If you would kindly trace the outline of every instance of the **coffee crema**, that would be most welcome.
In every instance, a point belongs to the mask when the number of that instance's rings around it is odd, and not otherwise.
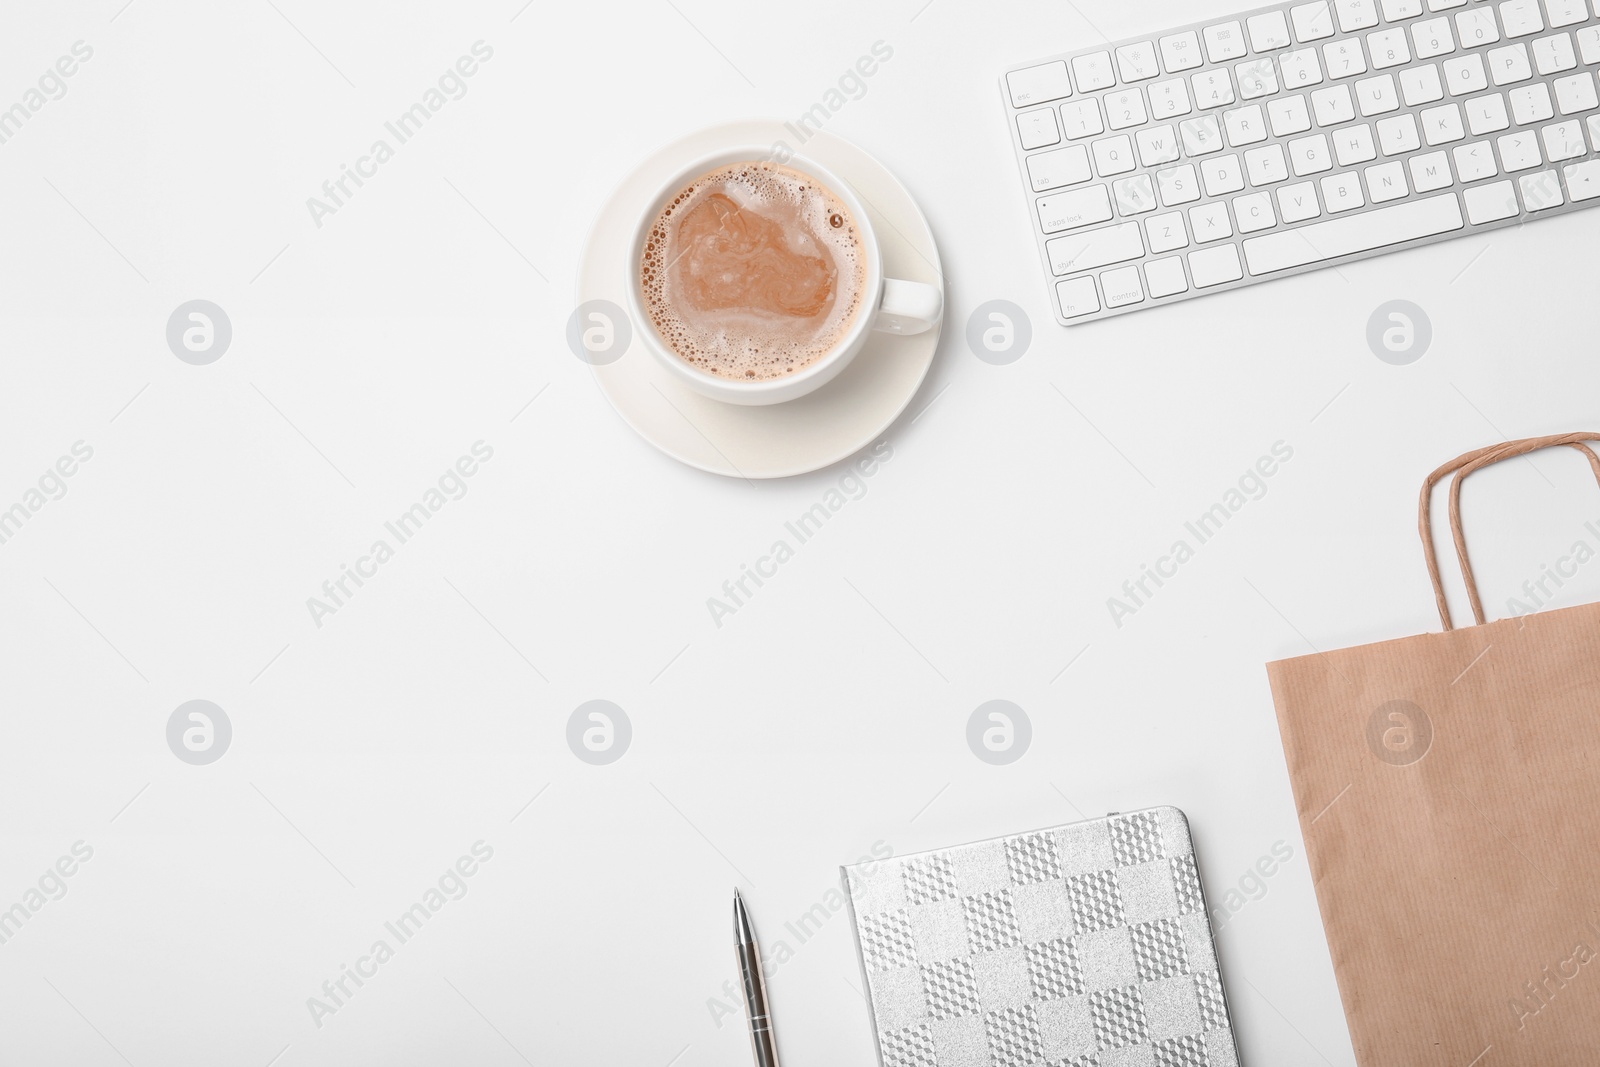
[[[833,350],[848,335],[861,309],[866,277],[866,256],[858,226],[842,199],[812,176],[776,163],[752,161],[724,166],[697,178],[669,200],[652,225],[638,269],[643,303],[657,333],[680,358],[698,369],[724,378],[752,381],[776,379],[800,372]]]

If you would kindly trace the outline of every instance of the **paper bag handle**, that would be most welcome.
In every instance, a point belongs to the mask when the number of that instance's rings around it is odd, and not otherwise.
[[[1552,447],[1572,447],[1585,454],[1600,483],[1600,457],[1583,442],[1600,441],[1600,433],[1577,432],[1508,442],[1468,452],[1441,466],[1429,475],[1422,489],[1419,506],[1419,530],[1441,620],[1446,632],[1455,628],[1444,589],[1432,536],[1431,509],[1431,493],[1439,481],[1454,473],[1450,496],[1450,517],[1453,540],[1476,623],[1481,626],[1487,621],[1469,556],[1460,516],[1460,496],[1462,481],[1476,471],[1504,460]]]

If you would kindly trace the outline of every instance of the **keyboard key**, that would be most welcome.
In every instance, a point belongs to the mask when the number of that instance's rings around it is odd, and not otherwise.
[[[1150,241],[1150,250],[1153,255],[1189,246],[1189,240],[1182,213],[1176,211],[1150,217],[1145,224]]]
[[[1303,176],[1328,170],[1334,165],[1325,134],[1317,134],[1312,136],[1289,141],[1288,148],[1292,167],[1296,176]]]
[[[1242,190],[1245,185],[1243,170],[1239,157],[1236,153],[1208,158],[1200,164],[1200,171],[1206,195],[1215,197]]]
[[[1459,180],[1464,183],[1475,181],[1494,176],[1498,173],[1492,147],[1487,141],[1479,141],[1455,147],[1452,152]]]
[[[1463,191],[1468,219],[1474,224],[1481,224],[1514,217],[1521,213],[1513,183],[1507,179],[1499,182],[1471,187]]]
[[[1115,50],[1118,69],[1124,82],[1133,82],[1143,80],[1157,76],[1160,72],[1154,44],[1150,40],[1130,45],[1119,46]]]
[[[1314,184],[1310,182],[1302,182],[1280,188],[1276,194],[1279,206],[1279,211],[1284,223],[1294,223],[1317,217],[1322,214]]]
[[[1105,295],[1105,305],[1109,308],[1116,308],[1142,302],[1145,298],[1142,278],[1136,264],[1106,271],[1100,275],[1101,287]]]
[[[1232,85],[1225,67],[1191,75],[1193,98],[1199,108],[1203,110],[1231,104],[1235,99]]]
[[[1037,211],[1042,231],[1047,234],[1108,221],[1113,217],[1108,187],[1102,184],[1065,192],[1040,198],[1037,203]]]
[[[1208,57],[1212,63],[1221,63],[1244,56],[1247,52],[1243,30],[1239,22],[1232,21],[1206,27],[1203,31]]]
[[[1190,208],[1189,213],[1192,233],[1196,242],[1202,244],[1231,237],[1233,233],[1225,202],[1212,202]]]
[[[1289,175],[1286,159],[1281,145],[1273,144],[1246,152],[1245,157],[1246,166],[1251,185],[1257,187],[1286,180]]]
[[[1330,37],[1334,34],[1333,17],[1327,0],[1315,0],[1315,2],[1300,5],[1291,9],[1291,17],[1296,38],[1303,43]]]
[[[1400,73],[1400,81],[1404,100],[1407,106],[1416,106],[1442,99],[1444,94],[1437,65],[1429,64],[1425,66],[1405,70]]]
[[[1113,182],[1113,198],[1120,216],[1126,217],[1154,210],[1157,205],[1153,182],[1149,174],[1139,174]]]
[[[1281,137],[1311,129],[1310,113],[1304,94],[1268,101],[1268,109],[1273,135]]]
[[[1422,111],[1420,115],[1424,137],[1429,145],[1433,146],[1463,139],[1465,134],[1461,113],[1458,105],[1453,103]]]
[[[1367,186],[1369,199],[1374,205],[1405,197],[1408,193],[1404,165],[1399,161],[1391,161],[1366,168],[1364,173]]]
[[[1207,115],[1185,120],[1179,124],[1185,155],[1196,157],[1221,150],[1223,146],[1219,125],[1215,116]]]
[[[1019,115],[1016,120],[1023,149],[1030,150],[1059,143],[1061,139],[1054,111],[1050,109],[1043,109]]]
[[[1093,277],[1087,276],[1057,282],[1056,291],[1063,318],[1074,318],[1100,311],[1101,308]]]
[[[1318,126],[1334,125],[1349,121],[1355,117],[1355,108],[1349,85],[1339,84],[1315,91],[1311,95],[1313,109]]]
[[[1188,291],[1188,284],[1181,257],[1174,256],[1146,263],[1144,268],[1149,295],[1157,299]]]
[[[1466,101],[1465,106],[1468,128],[1473,135],[1478,136],[1506,129],[1510,124],[1503,96],[1497,92]]]
[[[1545,28],[1538,0],[1504,0],[1499,6],[1500,19],[1507,38],[1516,38],[1542,32]]]
[[[1600,116],[1589,116],[1586,121],[1589,131],[1591,142],[1597,152],[1600,152]]]
[[[1324,81],[1317,51],[1311,48],[1286,53],[1279,57],[1279,66],[1284,84],[1292,90],[1319,84]]]
[[[1417,193],[1433,191],[1450,186],[1453,181],[1447,157],[1444,152],[1436,152],[1411,157],[1408,162],[1413,187]]]
[[[1581,124],[1576,121],[1568,121],[1544,127],[1541,133],[1546,158],[1553,163],[1584,156],[1587,151]]]
[[[1455,45],[1448,18],[1441,17],[1410,25],[1414,54],[1419,60],[1455,52]]]
[[[1374,69],[1379,70],[1411,62],[1411,55],[1405,32],[1401,27],[1386,30],[1374,32],[1367,35],[1368,49]]]
[[[1200,198],[1201,194],[1195,168],[1192,164],[1185,164],[1177,167],[1159,170],[1156,174],[1159,197],[1163,206],[1171,207],[1194,201]]]
[[[1175,127],[1170,124],[1144,129],[1135,133],[1142,166],[1152,167],[1162,163],[1174,161],[1179,158],[1178,136]]]
[[[1088,150],[1083,145],[1072,145],[1027,157],[1027,167],[1032,188],[1041,192],[1086,181],[1092,176],[1090,168]]]
[[[1415,118],[1408,113],[1381,120],[1377,124],[1380,148],[1384,155],[1394,155],[1414,151],[1420,147],[1420,140]]]
[[[1484,67],[1482,54],[1477,53],[1468,54],[1445,61],[1443,67],[1447,89],[1451,95],[1463,95],[1484,90],[1488,87],[1488,79]]]
[[[1379,20],[1376,8],[1375,0],[1335,0],[1340,27],[1344,33],[1352,33],[1378,25]]]
[[[1450,151],[1456,161],[1456,177],[1465,182],[1474,181],[1484,178],[1491,178],[1500,172],[1494,168],[1494,150],[1489,141],[1475,141],[1470,144],[1462,144]]]
[[[1092,146],[1096,173],[1102,177],[1108,177],[1129,172],[1136,166],[1131,139],[1125,135],[1109,138],[1094,142]]]
[[[1364,118],[1397,110],[1400,105],[1397,88],[1392,75],[1386,74],[1356,82],[1356,96],[1359,109]]]
[[[1238,197],[1233,200],[1233,211],[1238,224],[1239,233],[1246,234],[1270,228],[1276,224],[1276,217],[1273,210],[1271,197],[1267,194],[1257,192]]]
[[[1430,13],[1450,9],[1458,8],[1466,5],[1469,0],[1427,0],[1427,6]]]
[[[1566,33],[1539,39],[1533,42],[1535,61],[1540,74],[1547,75],[1572,69],[1577,65],[1577,61],[1570,36]]]
[[[1494,43],[1500,40],[1500,36],[1492,7],[1484,4],[1461,11],[1455,16],[1458,38],[1464,48],[1478,47]]]
[[[1538,143],[1539,139],[1535,132],[1530,130],[1511,133],[1501,136],[1497,141],[1504,171],[1512,173],[1540,166],[1543,162]]]
[[[1074,140],[1104,132],[1104,127],[1098,99],[1090,98],[1070,102],[1060,105],[1062,127],[1068,140]]]
[[[1151,111],[1157,120],[1172,117],[1187,115],[1192,111],[1185,80],[1180,78],[1152,84],[1149,88]]]
[[[1240,147],[1265,140],[1268,135],[1265,116],[1260,105],[1250,105],[1224,112],[1224,127],[1228,143],[1231,147]]]
[[[1535,83],[1509,91],[1509,95],[1513,116],[1518,125],[1523,125],[1545,121],[1553,117],[1553,111],[1547,87],[1544,83]]]
[[[1588,15],[1583,0],[1545,0],[1545,7],[1548,14],[1550,27],[1554,29],[1586,21]]]
[[[1323,177],[1320,181],[1323,195],[1323,199],[1329,213],[1334,214],[1366,206],[1358,174],[1352,171]]]
[[[1383,17],[1385,21],[1396,22],[1404,19],[1419,16],[1422,12],[1422,5],[1421,0],[1382,0]]]
[[[1165,70],[1170,74],[1179,73],[1202,65],[1204,61],[1201,51],[1198,34],[1193,31],[1162,37],[1158,41]]]
[[[1132,171],[1136,165],[1132,141],[1126,134],[1093,142],[1093,151],[1097,173],[1104,178]]]
[[[1109,94],[1103,99],[1108,125],[1113,131],[1143,124],[1148,121],[1143,95],[1137,88]]]
[[[1243,249],[1252,275],[1257,276],[1369,251],[1460,229],[1463,224],[1460,206],[1454,193],[1438,197],[1402,203],[1360,214],[1348,215],[1296,229],[1279,231],[1243,240]]]
[[[1288,47],[1291,42],[1287,22],[1282,11],[1271,11],[1252,16],[1247,19],[1252,50],[1259,53],[1266,52]]]
[[[1554,170],[1546,170],[1531,174],[1520,175],[1518,181],[1524,206],[1528,212],[1535,213],[1564,204],[1561,188],[1561,183]]]
[[[1511,84],[1531,78],[1532,72],[1525,44],[1519,42],[1488,51],[1488,64],[1492,80],[1496,86]]]
[[[1290,18],[1295,38],[1303,44],[1333,36],[1335,32],[1334,16],[1329,0],[1313,0],[1290,9]]]
[[[1065,61],[1057,61],[1009,73],[1006,78],[1013,106],[1019,108],[1049,101],[1071,95],[1071,85]]]
[[[1240,97],[1246,101],[1277,93],[1279,89],[1276,68],[1269,58],[1259,57],[1237,64],[1234,69]]]
[[[1562,115],[1566,116],[1600,107],[1600,98],[1597,98],[1595,77],[1586,73],[1559,79],[1553,82],[1556,95],[1557,107]]]
[[[1077,57],[1072,60],[1072,71],[1080,93],[1085,93],[1112,87],[1115,81],[1110,54],[1104,50],[1086,55]]]
[[[1046,250],[1054,274],[1063,275],[1097,268],[1141,257],[1145,253],[1139,223],[1130,221],[1098,229],[1083,231],[1047,241]]]
[[[1225,244],[1212,248],[1188,253],[1191,275],[1197,290],[1241,279],[1243,275],[1237,245]]]
[[[1567,166],[1563,168],[1569,194],[1572,201],[1577,202],[1600,197],[1600,160],[1590,160],[1585,162]]]
[[[1590,26],[1577,31],[1577,39],[1583,62],[1587,64],[1600,64],[1600,27]]]
[[[1332,136],[1334,141],[1336,157],[1340,166],[1352,166],[1375,159],[1377,154],[1371,126],[1366,124],[1358,124],[1336,131]]]
[[[1356,37],[1347,40],[1332,42],[1323,46],[1323,60],[1329,76],[1335,79],[1363,74],[1367,72],[1367,64],[1359,41]]]

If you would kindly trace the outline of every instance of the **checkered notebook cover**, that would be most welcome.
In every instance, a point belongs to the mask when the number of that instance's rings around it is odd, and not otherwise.
[[[1174,807],[1161,807],[947,849],[844,867],[882,1067],[1237,1067],[1238,1059],[1185,815]]]

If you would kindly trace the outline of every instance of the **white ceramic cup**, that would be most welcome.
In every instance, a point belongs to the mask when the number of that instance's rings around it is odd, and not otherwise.
[[[828,352],[799,372],[774,379],[746,381],[722,377],[698,369],[677,355],[656,331],[645,306],[640,269],[648,236],[661,211],[679,192],[705,174],[734,163],[771,160],[771,147],[734,146],[699,160],[666,180],[647,201],[636,224],[627,261],[626,286],[638,336],[670,373],[691,388],[713,399],[740,405],[770,405],[802,397],[831,381],[861,352],[873,330],[907,335],[925,332],[939,323],[942,312],[942,290],[932,284],[884,278],[881,250],[871,220],[856,192],[834,173],[807,157],[795,156],[780,164],[814,178],[841,199],[856,223],[865,260],[864,302],[848,330]]]

